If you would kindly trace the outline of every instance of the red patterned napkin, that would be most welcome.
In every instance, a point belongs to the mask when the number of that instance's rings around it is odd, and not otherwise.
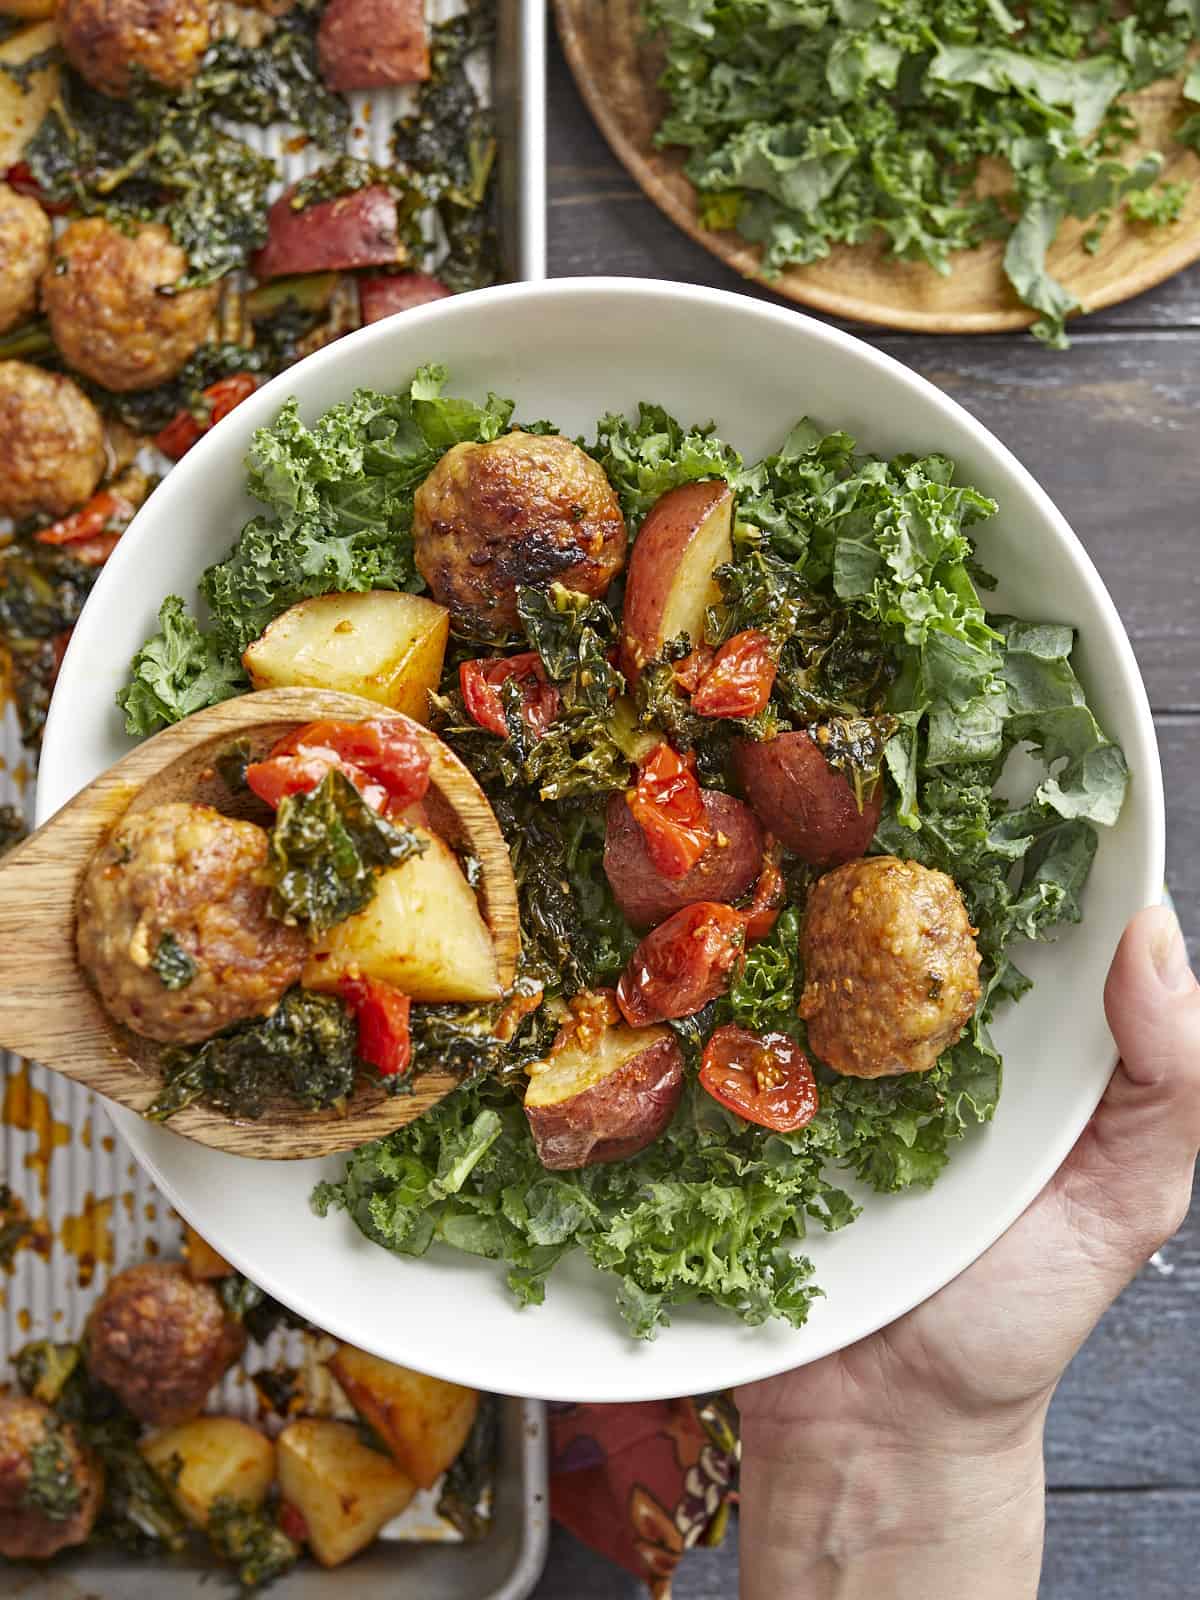
[[[558,1404],[549,1406],[551,1438],[551,1508],[554,1519],[592,1548],[647,1582],[654,1600],[668,1600],[672,1575],[685,1550],[699,1543],[716,1544],[722,1540],[735,1492],[738,1452],[736,1411],[727,1396],[708,1397],[627,1405]]]

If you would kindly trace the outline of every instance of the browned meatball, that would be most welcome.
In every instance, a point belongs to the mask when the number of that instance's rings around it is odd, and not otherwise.
[[[62,1422],[39,1401],[15,1395],[0,1396],[0,1554],[11,1560],[42,1560],[88,1539],[102,1502],[103,1480],[99,1465],[80,1443],[71,1425]]]
[[[913,862],[884,855],[849,863],[819,878],[809,897],[801,939],[806,982],[799,1008],[815,1055],[839,1073],[866,1078],[928,1070],[959,1037],[978,1004],[980,958],[960,892],[951,877]]]
[[[100,417],[90,400],[70,379],[22,362],[0,360],[0,515],[21,519],[39,511],[57,517],[65,514],[87,499],[99,481],[106,463],[104,433]]]
[[[173,802],[123,817],[90,862],[79,897],[77,929],[78,957],[111,1015],[142,1036],[168,1042],[195,1043],[241,1019],[269,1013],[300,975],[308,948],[303,932],[268,916],[268,888],[258,881],[268,853],[268,836],[257,824],[230,819],[208,806]]]
[[[210,42],[209,8],[205,0],[58,0],[56,20],[63,50],[71,64],[91,85],[107,94],[123,98],[134,85],[135,69],[165,87],[179,89],[190,83]]]
[[[517,626],[516,590],[519,585],[545,586],[554,581],[588,595],[601,596],[624,563],[628,536],[617,499],[601,467],[572,442],[560,436],[536,436],[517,431],[486,443],[461,443],[447,452],[416,492],[414,504],[415,562],[435,599],[450,609],[459,627],[488,636]]]
[[[201,1413],[208,1393],[240,1355],[245,1345],[244,1329],[227,1315],[212,1283],[192,1281],[180,1263],[147,1262],[121,1271],[113,1278],[88,1319],[85,1342],[88,1369],[92,1377],[109,1386],[136,1417],[154,1426],[168,1426],[185,1421]]]
[[[207,335],[219,294],[218,285],[164,293],[187,271],[187,258],[161,224],[148,224],[129,235],[102,218],[88,218],[71,223],[55,244],[53,258],[42,279],[42,298],[56,345],[70,365],[112,391],[122,392],[150,388],[176,375]]]
[[[38,280],[48,263],[52,233],[50,219],[34,199],[19,194],[0,182],[0,333],[7,331],[31,316],[36,311]]]

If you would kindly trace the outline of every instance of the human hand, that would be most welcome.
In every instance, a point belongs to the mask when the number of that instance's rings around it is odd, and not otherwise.
[[[1155,907],[1134,918],[1117,951],[1105,991],[1106,1012],[1122,1057],[1099,1108],[1060,1171],[1014,1226],[959,1278],[900,1320],[839,1354],[737,1392],[743,1428],[743,1593],[746,1598],[831,1595],[1016,1597],[1036,1594],[1041,1538],[1043,1421],[1056,1382],[1107,1306],[1186,1216],[1200,1134],[1200,994],[1173,914]]]

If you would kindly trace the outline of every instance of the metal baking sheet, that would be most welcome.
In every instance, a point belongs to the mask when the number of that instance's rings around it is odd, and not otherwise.
[[[118,1139],[96,1097],[38,1066],[0,1055],[0,1176],[18,1197],[35,1227],[7,1273],[0,1272],[0,1383],[7,1375],[10,1356],[31,1337],[74,1338],[112,1271],[147,1258],[179,1256],[182,1224]],[[520,1600],[531,1592],[544,1565],[548,1535],[544,1410],[538,1402],[502,1400],[501,1435],[491,1532],[480,1542],[464,1543],[434,1512],[435,1492],[425,1494],[347,1569],[362,1600],[411,1594],[426,1600]],[[498,39],[489,89],[498,127],[498,221],[503,277],[538,281],[545,277],[545,11],[541,0],[498,0]],[[134,1562],[117,1554],[88,1550],[43,1568],[6,1566],[0,1569],[0,1596],[36,1596],[43,1600],[157,1600],[167,1591],[180,1600],[212,1596],[213,1566]],[[351,95],[353,152],[386,162],[388,131],[410,100],[410,90]],[[34,774],[0,681],[0,803],[17,803],[32,816]],[[281,1358],[305,1367],[313,1410],[339,1412],[340,1399],[321,1362],[322,1346],[311,1341],[298,1353],[293,1335],[291,1348],[270,1343],[247,1362],[268,1367]],[[288,129],[243,129],[248,141],[279,161],[282,187],[321,164],[319,152],[287,150]],[[339,1575],[305,1563],[274,1591],[299,1600],[323,1600],[339,1588]],[[244,1371],[238,1368],[214,1396],[213,1408],[253,1418],[257,1413],[255,1392]],[[459,9],[451,0],[430,0],[429,15],[436,22]]]

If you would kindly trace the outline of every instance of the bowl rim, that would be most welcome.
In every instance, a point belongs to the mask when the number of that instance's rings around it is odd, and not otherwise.
[[[460,314],[462,306],[503,308],[528,300],[561,306],[608,298],[616,315],[625,299],[692,306],[698,316],[746,318],[789,330],[875,374],[903,399],[905,392],[919,397],[922,405],[967,431],[994,471],[1027,494],[1045,528],[1065,547],[1079,582],[1104,622],[1104,636],[1088,635],[1109,652],[1120,691],[1129,699],[1138,749],[1127,752],[1141,792],[1148,871],[1140,893],[1146,904],[1159,899],[1165,860],[1164,792],[1155,727],[1146,689],[1123,621],[1087,550],[1057,505],[1018,458],[972,412],[895,358],[862,339],[797,310],[730,291],[655,279],[591,276],[496,286],[419,307],[346,335],[271,379],[232,413],[247,435],[273,417],[281,403],[324,372],[344,369],[343,397],[353,392],[355,357],[369,344],[385,344],[401,330],[429,329]],[[171,470],[139,510],[91,592],[66,654],[46,725],[35,819],[41,824],[71,796],[55,771],[69,742],[68,693],[75,678],[86,671],[89,635],[103,627],[102,616],[119,585],[133,583],[139,546],[169,514],[176,497],[201,496],[215,433],[213,429]],[[884,1315],[865,1315],[853,1339],[865,1337],[910,1311],[966,1269],[1014,1223],[1063,1163],[1099,1102],[1109,1077],[1097,1072],[1094,1090],[1079,1098],[1077,1115],[1059,1126],[1031,1176],[1012,1186],[1007,1205],[996,1209],[981,1244],[977,1238],[938,1258],[938,1268]],[[693,1393],[698,1382],[683,1362],[666,1385],[656,1365],[650,1383],[633,1360],[615,1362],[616,1374],[579,1373],[579,1384],[564,1388],[548,1373],[539,1395],[552,1400],[632,1401]],[[811,1324],[797,1335],[798,1344],[764,1341],[757,1359],[746,1341],[729,1353],[730,1382],[751,1382],[829,1355],[852,1341]],[[268,1292],[337,1337],[371,1348],[370,1330],[343,1322],[336,1308],[296,1281],[281,1284],[276,1270],[216,1241],[223,1254]],[[141,1139],[142,1119],[105,1103],[105,1109],[137,1159],[182,1217],[204,1231],[195,1207],[181,1201],[169,1176]],[[464,1383],[463,1371],[440,1367],[422,1351],[424,1364],[436,1376]],[[746,1331],[730,1319],[731,1334]],[[301,413],[312,414],[300,395]],[[1114,1044],[1108,1066],[1118,1060]]]

